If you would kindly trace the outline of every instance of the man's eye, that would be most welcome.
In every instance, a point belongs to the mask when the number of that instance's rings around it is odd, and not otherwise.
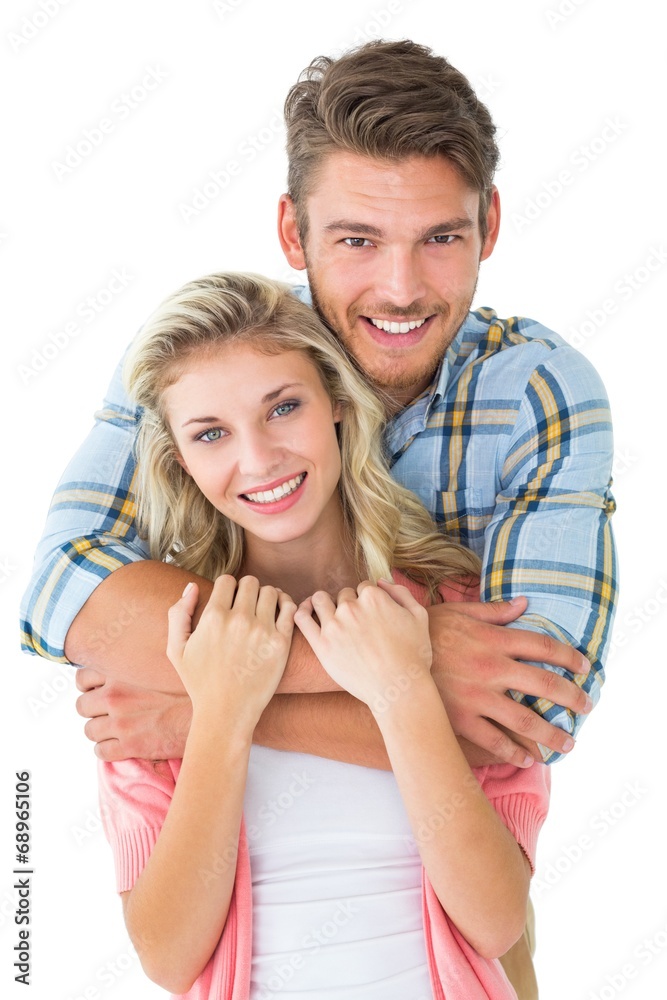
[[[441,245],[449,245],[453,242],[459,239],[459,237],[455,235],[447,234],[441,234],[435,236],[428,240],[428,242],[435,243]]]
[[[344,238],[343,242],[349,246],[354,247],[361,247],[365,245],[372,245],[371,241],[365,238],[357,237]]]

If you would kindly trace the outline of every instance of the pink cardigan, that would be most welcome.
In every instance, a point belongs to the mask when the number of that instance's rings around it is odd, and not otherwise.
[[[114,854],[118,893],[131,889],[147,862],[168,811],[181,761],[172,759],[156,767],[151,762],[133,759],[115,763],[99,762],[101,817]],[[515,1000],[516,995],[498,961],[480,958],[448,918],[422,868],[422,905],[425,940],[434,1000]],[[248,845],[242,819],[233,896],[225,926],[216,950],[190,991],[182,996],[192,1000],[245,1000],[249,997],[252,945],[252,889]],[[533,870],[537,836],[547,812],[549,796],[549,769],[539,763],[526,770],[506,765],[493,765],[473,770],[495,810],[526,853]],[[473,600],[476,595],[443,586],[440,592],[447,601]],[[426,605],[425,590],[396,573],[395,580],[409,586],[414,595]]]

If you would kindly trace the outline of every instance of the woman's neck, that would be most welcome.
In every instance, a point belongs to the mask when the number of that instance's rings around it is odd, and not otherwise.
[[[342,587],[355,586],[366,576],[356,564],[353,540],[340,511],[340,517],[333,519],[307,535],[291,541],[279,543],[267,542],[246,534],[246,553],[240,575],[252,575],[257,577],[261,585],[273,585],[283,590],[299,603],[318,590],[323,590],[335,596]]]

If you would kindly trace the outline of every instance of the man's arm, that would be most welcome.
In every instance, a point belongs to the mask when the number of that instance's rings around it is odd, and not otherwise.
[[[177,710],[172,703],[177,689],[175,676],[163,650],[167,610],[183,590],[183,580],[192,577],[173,566],[146,561],[148,553],[136,530],[132,487],[135,471],[132,449],[139,413],[133,409],[123,389],[120,364],[93,430],[66,471],[53,500],[31,583],[24,599],[24,649],[61,662],[68,660],[88,664],[109,675],[130,676],[134,685],[148,684],[166,693],[156,714],[179,718],[172,728],[180,734],[187,731],[187,706],[181,701]],[[121,751],[146,730],[124,689],[118,697],[113,688],[100,688],[98,679],[78,703],[79,712],[91,719],[86,732],[97,742],[106,741],[114,759],[135,754]],[[341,696],[334,702],[320,698],[321,717],[316,720],[312,705],[302,707],[312,728],[296,727],[303,741],[311,740],[312,751],[333,757],[341,751],[327,752],[327,746],[338,747],[341,719],[351,703]],[[294,647],[283,690],[304,691],[329,690],[313,655]],[[368,747],[368,724],[344,745],[363,747],[360,762],[385,755],[379,733],[372,729],[374,742]],[[506,737],[502,744],[492,745],[499,758],[519,764],[526,754]],[[517,614],[505,604],[484,612],[487,623],[496,623],[498,637],[504,624]],[[119,709],[117,735],[112,732],[117,721],[103,701],[110,690]],[[495,638],[484,652],[484,660],[494,659]],[[533,648],[530,658],[541,658],[540,636]],[[179,741],[171,733],[164,742],[173,749]],[[277,727],[275,716],[265,738]],[[472,718],[476,717],[476,707],[467,707]],[[488,758],[470,760],[471,764],[487,762]],[[462,643],[459,653],[465,660],[466,648]],[[167,710],[164,698],[171,699]]]
[[[135,464],[132,451],[139,412],[132,406],[122,387],[122,359],[114,374],[101,410],[95,414],[95,425],[67,467],[53,496],[43,533],[36,552],[32,576],[21,604],[22,649],[66,664],[65,638],[73,621],[98,586],[116,569],[148,558],[147,548],[136,532],[134,489]],[[137,611],[131,593],[122,596],[109,617],[96,622],[97,632],[89,637],[89,642],[102,646],[119,630],[136,620]]]
[[[187,583],[194,580],[199,587],[199,599],[194,621],[195,627],[214,587],[211,581],[173,565],[147,559],[120,568],[108,576],[94,591],[72,623],[65,639],[65,653],[70,662],[83,666],[91,666],[114,680],[159,692],[182,694],[184,689],[177,673],[166,658],[167,628],[167,611],[180,597]],[[299,633],[295,633],[288,665],[278,688],[279,693],[334,691],[340,690],[322,668]]]
[[[509,682],[515,704],[508,703],[506,716],[495,720],[541,743],[542,719],[575,738],[585,718],[580,707],[560,700],[558,674],[573,678],[595,705],[604,679],[603,663],[609,644],[617,596],[615,548],[610,523],[615,506],[611,491],[613,441],[608,400],[601,380],[588,361],[567,345],[554,349],[530,375],[504,459],[494,514],[486,529],[481,588],[482,601],[507,600],[518,594],[528,597],[528,612],[510,624],[508,631],[531,630],[523,634],[543,634],[545,657],[521,656],[525,659],[543,661],[551,673],[551,689],[538,690],[517,673],[518,682]],[[554,641],[566,644],[588,659],[590,670],[581,674],[571,663],[559,662],[551,656]],[[534,710],[520,729],[515,708]],[[544,758],[549,764],[558,758],[559,753],[545,748]]]
[[[86,719],[86,735],[97,744],[96,751],[100,759],[117,760],[134,757],[147,759],[182,756],[191,716],[189,700],[177,689],[164,650],[166,640],[154,638],[164,629],[167,608],[181,595],[184,580],[147,586],[149,575],[174,568],[158,563],[148,563],[119,570],[96,591],[99,602],[105,589],[124,581],[120,594],[134,588],[137,602],[146,591],[151,590],[150,609],[156,620],[148,619],[148,608],[114,640],[119,645],[88,650],[85,645],[85,634],[96,634],[81,627],[77,618],[71,631],[82,645],[75,652],[98,668],[86,667],[78,671],[77,684],[83,693],[77,703],[77,711]],[[299,633],[295,633],[288,671],[255,732],[255,742],[281,750],[291,750],[387,770],[389,762],[381,735],[368,708],[334,686]],[[502,602],[487,604],[444,605],[432,610],[448,621],[448,639],[464,669],[463,685],[486,669],[490,670],[485,684],[479,682],[465,709],[475,721],[497,686],[501,709],[505,706],[502,668],[509,666],[534,672],[540,681],[551,676],[538,668],[514,663],[510,656],[524,644],[528,656],[542,652],[543,637],[507,632],[503,626],[521,613],[525,605]],[[470,766],[479,766],[503,759],[520,767],[528,762],[525,748],[488,722],[488,732],[481,733],[488,749],[482,749],[460,735],[459,740]],[[145,672],[157,674],[157,692],[121,682],[120,675],[135,679],[127,668],[115,669],[120,654]],[[575,702],[582,692],[571,682],[558,678],[563,687],[562,700]],[[562,659],[573,654],[570,648],[555,646],[554,659]],[[153,596],[162,587],[163,609]],[[170,673],[160,674],[165,660]],[[526,743],[531,752],[538,753],[537,748]],[[97,615],[105,613],[100,602]],[[554,729],[556,740],[563,735]]]

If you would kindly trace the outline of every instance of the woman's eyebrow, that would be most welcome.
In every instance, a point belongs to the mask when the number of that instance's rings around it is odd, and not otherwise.
[[[188,420],[180,426],[183,428],[193,423],[200,423],[219,422],[219,418],[215,416],[203,416],[205,417],[192,418]]]
[[[291,383],[286,383],[262,397],[261,404],[265,404],[271,402],[282,394],[286,390],[296,388],[303,387],[303,383],[293,382]],[[210,415],[188,419],[181,427],[184,428],[193,423],[207,423],[220,422],[220,417]]]
[[[286,383],[275,390],[265,395],[261,401],[264,404],[272,401],[280,396],[287,389],[299,388],[303,387],[303,383],[294,382],[290,383]]]

